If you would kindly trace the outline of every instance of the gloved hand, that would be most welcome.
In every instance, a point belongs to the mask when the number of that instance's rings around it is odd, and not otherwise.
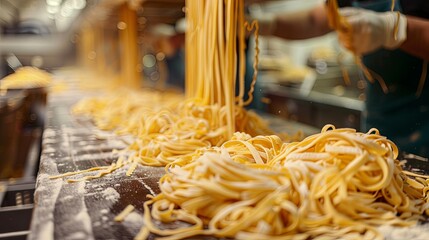
[[[407,38],[407,21],[405,16],[396,12],[390,12],[378,13],[373,11],[357,8],[340,8],[340,14],[346,18],[347,22],[351,25],[352,31],[350,32],[338,30],[340,42],[348,49],[358,55],[364,55],[382,47],[388,49],[394,49],[399,47]]]

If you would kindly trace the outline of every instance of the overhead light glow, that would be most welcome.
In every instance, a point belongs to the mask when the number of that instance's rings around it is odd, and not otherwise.
[[[156,59],[154,55],[150,54],[148,54],[143,57],[143,65],[148,68],[150,68],[154,67],[156,63]]]
[[[117,23],[117,27],[119,30],[123,30],[126,29],[127,25],[125,22],[121,21]]]
[[[163,61],[165,58],[165,54],[162,52],[160,52],[156,54],[156,59],[159,61]]]

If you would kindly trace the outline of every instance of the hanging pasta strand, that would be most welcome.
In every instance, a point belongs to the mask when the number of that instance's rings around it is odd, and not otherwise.
[[[344,54],[345,53],[341,52],[337,55],[337,61],[341,69],[345,85],[348,86],[352,85],[351,84],[350,76],[349,75],[348,70],[344,64],[343,63]]]
[[[246,50],[245,35],[246,28],[247,27],[238,25],[238,34],[239,46],[238,50],[239,58],[239,75],[238,82],[239,90],[237,98],[236,96],[236,101],[238,106],[243,106],[243,102],[245,87],[245,73],[246,67],[245,48]],[[244,12],[242,11],[238,11],[238,24],[245,22]],[[244,6],[242,6],[243,2],[239,1],[238,0],[238,5],[239,3],[238,9],[244,8]]]
[[[245,26],[247,31],[249,31],[249,32],[253,30],[255,42],[255,54],[253,64],[253,73],[252,80],[248,94],[248,99],[244,102],[244,106],[246,106],[250,104],[253,100],[253,95],[255,88],[258,73],[259,55],[259,29],[259,25],[257,21],[253,21],[250,25],[248,22],[245,22]]]

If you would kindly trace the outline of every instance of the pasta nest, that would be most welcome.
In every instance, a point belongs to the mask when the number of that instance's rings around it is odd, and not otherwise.
[[[331,125],[326,125],[320,133],[310,136],[300,142],[284,143],[276,136],[263,136],[251,137],[245,134],[236,134],[234,138],[219,147],[210,148],[194,161],[182,167],[171,165],[160,181],[161,193],[145,203],[145,228],[150,232],[163,236],[167,239],[179,239],[199,235],[213,235],[219,237],[232,237],[238,239],[361,239],[383,239],[382,234],[376,228],[382,225],[406,226],[415,225],[424,213],[428,214],[428,176],[417,175],[403,170],[401,162],[397,160],[398,150],[395,144],[373,129],[366,133],[357,132],[353,129],[336,129]],[[154,220],[166,223],[181,221],[190,224],[172,229],[159,226]]]

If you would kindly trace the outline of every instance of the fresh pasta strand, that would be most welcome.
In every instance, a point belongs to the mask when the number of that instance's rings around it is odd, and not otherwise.
[[[345,53],[341,52],[337,55],[337,61],[341,69],[345,85],[348,86],[352,85],[351,84],[351,82],[349,74],[347,68],[342,62],[343,62],[344,54]]]
[[[394,37],[394,39],[397,40],[397,36],[399,29],[400,13],[399,11],[395,12],[397,13],[397,20],[394,27],[394,33],[393,31]]]
[[[135,207],[132,205],[128,205],[123,211],[114,218],[114,220],[118,222],[122,222],[130,213],[134,211]]]
[[[259,46],[258,48],[259,43],[258,36],[259,30],[259,26],[257,21],[253,21],[250,25],[248,22],[245,22],[245,26],[247,31],[254,31],[255,45],[255,53],[253,65],[253,73],[252,80],[248,94],[248,99],[244,102],[244,106],[246,106],[250,104],[253,100],[253,95],[257,78],[258,72],[259,54]]]

